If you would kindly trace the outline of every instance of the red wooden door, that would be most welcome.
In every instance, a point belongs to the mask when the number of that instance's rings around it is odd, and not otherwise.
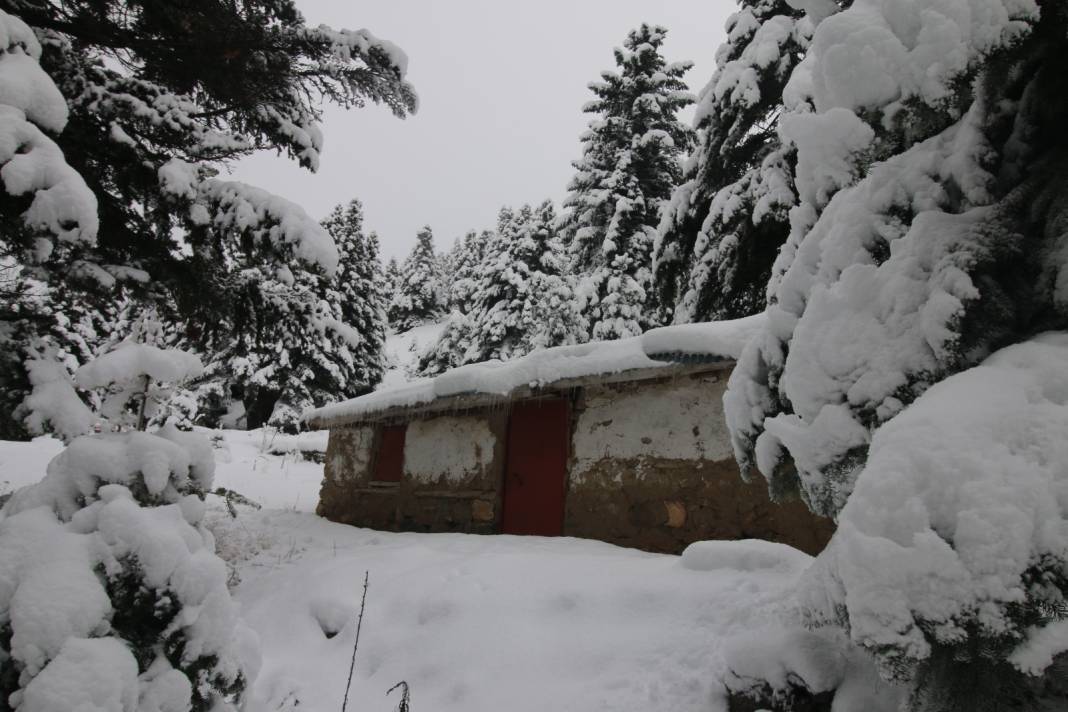
[[[403,465],[403,456],[405,441],[406,425],[382,426],[380,437],[377,456],[372,479],[377,482],[398,482],[402,481]]]
[[[570,437],[569,404],[566,398],[520,402],[513,405],[509,420],[502,518],[502,533],[553,536],[562,534],[563,525],[566,471]]]

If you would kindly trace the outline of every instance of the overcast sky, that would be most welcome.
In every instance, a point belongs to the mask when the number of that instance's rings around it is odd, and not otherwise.
[[[573,171],[569,163],[580,155],[579,137],[590,117],[580,109],[593,96],[585,86],[614,64],[611,48],[621,45],[628,31],[643,21],[665,25],[669,31],[663,52],[669,61],[689,59],[696,63],[685,78],[695,95],[713,74],[715,50],[724,37],[723,23],[736,6],[733,0],[541,0],[537,2],[486,0],[296,0],[308,23],[366,29],[399,45],[409,55],[409,77],[420,97],[420,110],[402,121],[380,106],[346,111],[328,107],[324,119],[325,146],[317,175],[271,153],[250,158],[236,167],[233,176],[300,203],[313,217],[321,218],[335,205],[356,196],[364,203],[367,226],[380,234],[384,258],[402,258],[413,246],[417,229],[431,224],[439,249],[446,249],[465,231],[493,226],[500,205],[561,199]]]

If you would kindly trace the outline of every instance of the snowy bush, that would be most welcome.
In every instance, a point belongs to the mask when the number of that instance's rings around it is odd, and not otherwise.
[[[42,482],[18,491],[0,511],[0,708],[31,712],[77,710],[171,712],[239,709],[246,688],[256,675],[258,659],[256,636],[240,622],[226,587],[226,568],[214,553],[214,541],[202,524],[205,492],[210,488],[215,465],[208,440],[168,427],[154,434],[137,432],[78,438],[50,463]]]

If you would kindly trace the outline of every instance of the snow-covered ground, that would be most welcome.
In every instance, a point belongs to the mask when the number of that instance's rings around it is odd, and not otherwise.
[[[264,661],[256,691],[267,709],[291,709],[283,701],[300,699],[300,710],[339,710],[351,656],[364,573],[369,572],[370,582],[350,700],[352,709],[387,711],[397,704],[384,696],[401,679],[411,685],[413,709],[439,712],[579,710],[645,711],[655,709],[702,712],[726,709],[721,686],[721,646],[727,637],[773,623],[807,556],[786,548],[773,562],[745,556],[706,557],[698,562],[711,570],[688,570],[679,557],[651,554],[578,539],[440,534],[391,534],[334,524],[305,514],[273,511],[242,512],[235,521],[218,511],[213,526],[221,542],[245,542],[229,554],[247,556],[238,569],[241,580],[235,591],[247,621],[261,636]],[[755,563],[771,567],[745,573],[729,567]]]
[[[370,585],[349,703],[351,709],[386,712],[396,707],[398,693],[387,699],[385,691],[403,679],[411,686],[413,710],[456,711],[593,710],[724,710],[721,649],[731,635],[775,624],[808,557],[789,548],[762,543],[723,543],[685,558],[639,552],[593,541],[565,538],[385,533],[330,523],[313,515],[323,466],[300,458],[293,449],[321,447],[314,435],[293,439],[256,432],[220,431],[218,435],[216,486],[228,487],[264,505],[263,510],[237,505],[238,518],[231,518],[221,497],[211,497],[208,518],[220,553],[231,564],[235,595],[246,619],[262,640],[263,666],[254,689],[258,710],[338,711],[344,694],[364,573],[369,571]],[[62,446],[44,437],[31,443],[0,442],[0,479],[10,487],[32,483]]]
[[[413,380],[420,355],[439,338],[447,322],[442,321],[416,327],[402,333],[390,333],[387,337],[384,347],[387,363],[387,370],[376,390],[393,388]]]

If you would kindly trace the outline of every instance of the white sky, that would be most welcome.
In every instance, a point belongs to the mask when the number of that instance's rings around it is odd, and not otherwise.
[[[318,174],[312,174],[286,158],[268,154],[253,157],[236,166],[233,177],[277,193],[303,206],[313,216],[320,219],[335,205],[357,196],[364,204],[367,228],[378,231],[385,259],[404,256],[412,247],[418,227],[430,223],[439,249],[446,249],[469,229],[491,228],[502,205],[562,198],[573,171],[569,163],[580,155],[579,137],[591,117],[580,109],[593,96],[585,86],[614,64],[611,48],[621,45],[628,31],[642,22],[662,24],[670,30],[663,50],[668,61],[693,60],[696,66],[684,77],[695,95],[712,76],[716,47],[723,41],[725,20],[736,8],[734,0],[546,0],[535,2],[490,0],[296,0],[308,23],[366,29],[399,45],[409,55],[409,77],[420,97],[419,113],[400,121],[384,108],[371,105],[348,112],[328,107],[324,119],[325,144]]]

